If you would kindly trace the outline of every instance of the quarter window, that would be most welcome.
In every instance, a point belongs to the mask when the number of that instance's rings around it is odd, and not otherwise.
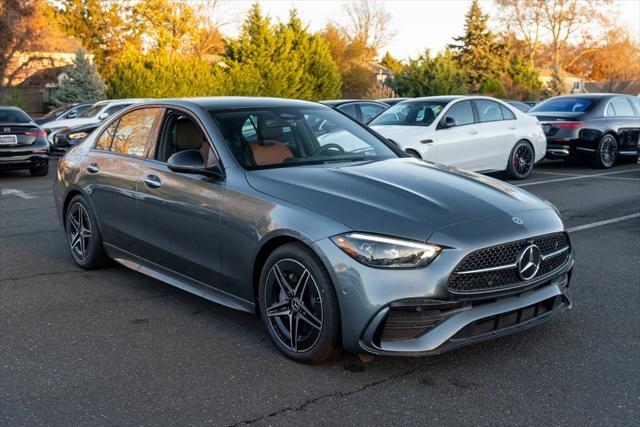
[[[342,106],[338,107],[338,109],[354,119],[357,119],[357,108],[355,104],[347,104]]]
[[[117,128],[118,121],[116,121],[107,127],[102,133],[97,140],[95,145],[95,149],[107,151],[111,150],[111,146],[115,132]]]
[[[614,110],[615,116],[634,116],[634,113],[630,103],[624,98],[615,98],[610,102],[609,106],[612,106]]]
[[[474,123],[474,118],[472,106],[470,101],[461,101],[451,106],[445,115],[445,119],[447,117],[453,118],[455,121],[457,126],[466,125]]]
[[[500,109],[502,113],[502,116],[504,120],[515,120],[515,116],[511,110],[510,110],[506,107],[502,105],[500,105]]]
[[[629,98],[630,102],[634,105],[636,113],[636,116],[640,116],[640,100],[637,98]]]
[[[499,121],[503,119],[499,104],[495,102],[486,100],[474,100],[478,111],[479,118],[479,122],[486,122]]]
[[[111,145],[111,151],[118,153],[137,156],[143,156],[148,141],[158,112],[158,108],[143,108],[127,113],[121,117]]]

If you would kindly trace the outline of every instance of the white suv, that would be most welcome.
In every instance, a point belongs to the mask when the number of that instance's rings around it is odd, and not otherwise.
[[[534,164],[544,158],[546,150],[546,139],[542,128],[537,119],[523,113],[506,103],[494,98],[477,96],[442,96],[419,98],[403,101],[390,108],[371,121],[369,125],[377,132],[396,143],[409,154],[430,161],[473,171],[482,172],[505,171],[511,179],[525,179],[530,173]]]

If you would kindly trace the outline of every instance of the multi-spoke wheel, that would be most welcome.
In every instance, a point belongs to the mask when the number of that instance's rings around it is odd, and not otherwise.
[[[262,317],[272,339],[279,349],[292,359],[305,362],[320,363],[331,359],[339,354],[339,319],[337,301],[334,289],[328,274],[316,257],[308,248],[300,244],[287,244],[276,249],[268,258],[262,272],[260,284],[260,305]]]
[[[602,138],[599,143],[596,150],[595,157],[593,160],[593,166],[600,168],[610,168],[614,166],[618,157],[617,142],[614,136],[609,134],[605,134]]]
[[[528,177],[532,170],[534,165],[535,159],[533,147],[526,141],[520,141],[512,149],[506,171],[507,176],[512,179],[524,179]]]
[[[69,248],[75,262],[81,267],[86,269],[90,269],[104,264],[106,260],[99,231],[96,222],[88,204],[81,196],[76,196],[71,200],[66,211],[65,226]]]

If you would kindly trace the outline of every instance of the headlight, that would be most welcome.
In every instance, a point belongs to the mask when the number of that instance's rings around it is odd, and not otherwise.
[[[361,233],[348,233],[330,238],[340,249],[359,262],[373,267],[392,268],[411,268],[424,267],[434,260],[441,251],[440,247],[412,241]]]
[[[69,134],[68,138],[71,140],[75,140],[77,139],[86,137],[88,134],[87,132],[81,132],[83,131],[79,132],[69,133]]]

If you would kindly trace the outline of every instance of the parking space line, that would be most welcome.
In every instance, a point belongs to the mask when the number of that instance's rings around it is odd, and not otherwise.
[[[553,172],[539,171],[534,169],[533,173],[538,174],[545,175],[549,175],[568,176],[584,176],[580,174],[575,174],[560,172]]]
[[[592,223],[568,228],[566,231],[570,233],[583,230],[597,227],[636,218],[640,218],[640,212],[638,213],[632,214],[610,219],[606,220],[599,221]]]
[[[15,189],[2,189],[0,192],[1,197],[2,196],[7,196],[12,195],[25,199],[33,199],[37,197],[25,192]]]
[[[625,170],[607,172],[595,174],[585,175],[569,176],[571,177],[553,179],[541,181],[530,182],[516,185],[518,187],[524,187],[542,184],[551,183],[561,182],[573,180],[592,178],[596,178],[605,176],[610,175],[619,174],[636,172],[638,169],[627,169]]]

